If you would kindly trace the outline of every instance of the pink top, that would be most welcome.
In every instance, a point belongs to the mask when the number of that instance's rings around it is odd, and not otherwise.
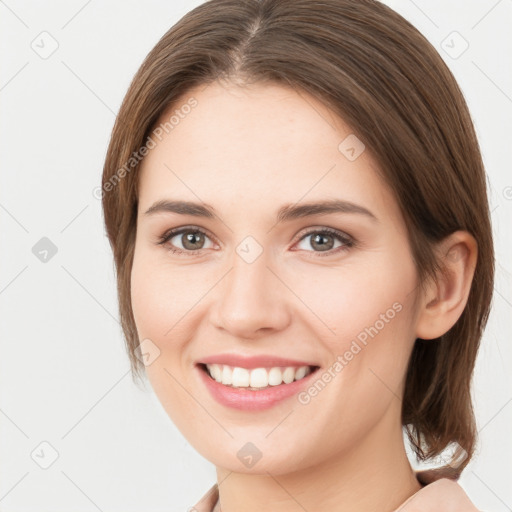
[[[394,512],[480,512],[472,503],[465,492],[455,479],[441,478],[434,480],[436,474],[431,471],[427,470],[420,472],[416,472],[416,477],[423,487],[399,506]],[[195,512],[221,512],[220,505],[217,500],[219,496],[217,483],[215,483],[191,510]]]

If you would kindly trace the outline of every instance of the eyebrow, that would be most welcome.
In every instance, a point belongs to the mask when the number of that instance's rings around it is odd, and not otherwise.
[[[362,206],[355,203],[343,200],[334,199],[324,201],[299,204],[288,204],[281,207],[278,211],[276,217],[278,223],[284,222],[316,215],[324,215],[334,213],[344,213],[361,214],[368,217],[374,221],[378,221],[377,217],[369,210]],[[144,214],[148,216],[158,213],[173,213],[208,218],[215,218],[215,209],[211,206],[205,203],[199,203],[187,201],[159,200],[152,205]]]

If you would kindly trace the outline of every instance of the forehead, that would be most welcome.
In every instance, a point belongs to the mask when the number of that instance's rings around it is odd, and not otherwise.
[[[244,204],[244,210],[251,211],[262,207],[276,210],[281,204],[314,199],[338,198],[383,207],[393,201],[391,193],[376,172],[377,166],[367,151],[357,154],[363,147],[353,133],[350,127],[318,100],[305,92],[274,84],[257,84],[243,87],[229,83],[214,82],[191,89],[180,98],[161,116],[157,126],[157,135],[152,135],[155,145],[145,157],[140,168],[139,197],[141,208],[148,208],[154,201],[168,197],[197,201],[202,200],[214,205]],[[357,159],[347,158],[347,144],[355,148]]]

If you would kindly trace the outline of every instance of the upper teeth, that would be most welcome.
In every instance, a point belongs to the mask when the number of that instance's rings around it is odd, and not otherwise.
[[[310,366],[280,368],[280,367],[248,369],[219,364],[207,364],[206,367],[210,375],[218,382],[235,387],[246,387],[261,388],[269,386],[276,386],[284,383],[288,384],[292,382],[303,378],[310,373]]]

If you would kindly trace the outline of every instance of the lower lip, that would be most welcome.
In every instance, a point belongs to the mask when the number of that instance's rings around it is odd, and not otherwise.
[[[309,384],[310,380],[317,372],[318,368],[300,380],[287,384],[283,384],[276,386],[271,386],[257,390],[251,390],[244,388],[236,388],[224,385],[211,378],[209,374],[199,366],[197,368],[204,383],[215,400],[222,405],[232,408],[243,410],[256,411],[269,409],[280,402],[296,394]]]

